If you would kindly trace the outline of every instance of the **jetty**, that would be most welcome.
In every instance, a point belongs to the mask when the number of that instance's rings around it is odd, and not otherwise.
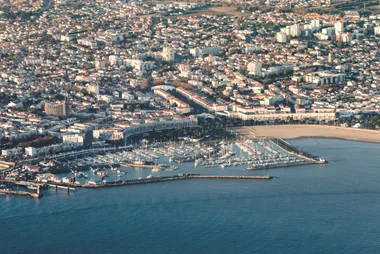
[[[12,195],[28,197],[38,198],[42,197],[42,194],[38,191],[37,193],[33,193],[24,191],[13,190],[9,189],[0,189],[0,195]]]
[[[289,167],[307,165],[315,164],[318,163],[310,160],[308,160],[299,162],[278,163],[270,165],[266,165],[262,164],[258,165],[253,165],[246,169],[249,171],[261,170],[266,169],[276,168],[285,167]]]
[[[211,175],[189,174],[180,174],[178,175],[170,176],[156,177],[139,179],[125,180],[120,180],[107,182],[103,182],[94,184],[84,183],[79,184],[77,183],[64,183],[66,184],[61,183],[58,185],[62,186],[71,187],[94,188],[114,187],[119,186],[124,186],[140,184],[157,183],[161,182],[181,180],[198,179],[233,179],[256,180],[268,180],[274,178],[271,176],[223,176]],[[54,183],[49,183],[49,186],[54,186]]]
[[[308,164],[324,164],[328,162],[322,158],[319,158],[316,156],[311,155],[305,152],[302,152],[301,150],[294,147],[290,144],[284,140],[280,138],[271,138],[273,139],[269,139],[269,141],[276,145],[283,150],[288,153],[302,158],[311,162]],[[300,165],[304,165],[306,164],[302,164]],[[294,166],[296,165],[292,165],[290,166]]]

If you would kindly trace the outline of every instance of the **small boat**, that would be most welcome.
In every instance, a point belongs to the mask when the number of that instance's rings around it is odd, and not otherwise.
[[[173,165],[169,167],[169,171],[174,171],[180,168],[177,166],[176,166]]]
[[[151,174],[150,173],[147,177],[147,179],[150,179],[155,177]]]

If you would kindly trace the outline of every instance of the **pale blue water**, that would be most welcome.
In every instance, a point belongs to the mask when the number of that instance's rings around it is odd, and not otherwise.
[[[291,142],[300,146],[306,151],[326,158],[330,163],[326,165],[316,165],[268,170],[267,174],[279,177],[269,181],[215,180],[192,180],[92,190],[79,189],[69,194],[63,190],[46,192],[41,200],[18,197],[0,196],[0,253],[378,253],[380,245],[378,238],[380,234],[380,173],[379,144],[373,144],[326,139],[304,139]],[[226,174],[253,174],[241,168],[209,169],[197,170],[201,173]],[[143,172],[131,172],[130,174],[146,174]],[[263,174],[263,170],[254,174]]]

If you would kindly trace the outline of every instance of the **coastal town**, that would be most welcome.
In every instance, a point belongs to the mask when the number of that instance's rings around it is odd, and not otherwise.
[[[59,184],[67,187],[106,184],[105,176],[111,171],[115,178],[107,184],[120,184],[120,177],[127,174],[120,167],[147,167],[153,172],[178,170],[183,162],[200,164],[205,167],[225,167],[242,165],[250,171],[266,168],[325,163],[324,159],[306,154],[275,135],[267,138],[243,126],[291,124],[324,125],[346,128],[377,130],[380,126],[380,14],[375,1],[349,4],[336,4],[328,0],[296,1],[251,1],[235,0],[171,2],[161,1],[47,0],[14,1],[0,0],[0,172],[2,180]],[[60,180],[50,173],[69,172],[73,175]],[[183,172],[180,179],[197,176]],[[166,161],[159,163],[153,161],[161,155]],[[92,178],[81,171],[87,171],[94,173]],[[158,177],[149,173],[150,179]]]

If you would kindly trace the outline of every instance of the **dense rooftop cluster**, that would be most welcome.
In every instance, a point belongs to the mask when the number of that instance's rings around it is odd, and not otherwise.
[[[379,41],[380,33],[380,15],[361,16],[356,12],[343,12],[339,15],[282,11],[278,9],[254,10],[241,16],[208,14],[196,15],[208,3],[147,3],[139,1],[89,1],[52,0],[48,1],[30,1],[26,4],[8,6],[0,19],[0,90],[1,118],[0,139],[21,139],[30,135],[53,135],[61,137],[104,128],[119,133],[126,133],[131,126],[168,121],[186,121],[194,118],[193,114],[204,113],[217,113],[227,117],[258,121],[314,118],[327,121],[361,112],[375,112],[379,111],[380,61]],[[278,8],[321,6],[329,5],[329,1],[296,2],[289,6],[289,1],[278,1]],[[66,131],[75,121],[62,123],[66,117],[79,120],[87,127],[79,131]],[[8,17],[5,13],[13,12],[31,12],[31,17],[21,18]],[[123,135],[105,135],[106,139],[124,138]],[[104,127],[105,121],[110,126]]]

